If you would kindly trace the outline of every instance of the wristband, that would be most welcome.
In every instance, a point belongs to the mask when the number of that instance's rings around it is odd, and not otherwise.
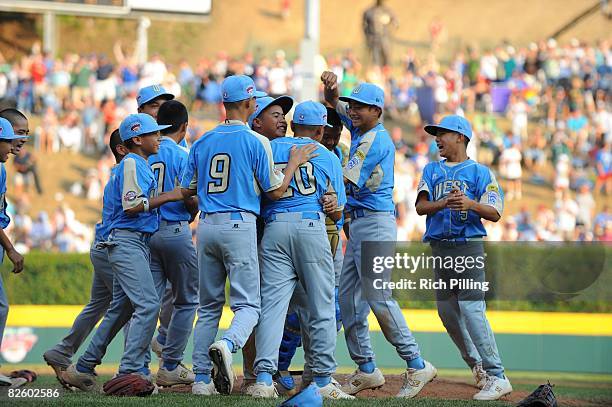
[[[143,211],[145,212],[149,212],[149,203],[148,199],[143,199],[143,203],[144,209]]]

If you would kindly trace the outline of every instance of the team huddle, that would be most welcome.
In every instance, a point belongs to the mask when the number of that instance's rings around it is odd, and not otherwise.
[[[361,246],[363,241],[394,241],[396,237],[395,205],[393,201],[395,147],[382,122],[385,94],[377,85],[362,83],[347,97],[339,97],[337,77],[331,71],[322,74],[325,104],[309,100],[295,105],[291,96],[270,97],[256,90],[253,80],[245,75],[228,76],[220,87],[227,120],[203,135],[188,149],[185,142],[188,120],[187,108],[159,85],[142,88],[137,95],[138,114],[129,115],[111,135],[109,145],[117,163],[104,190],[102,221],[97,225],[90,255],[94,270],[90,301],[77,317],[67,337],[42,355],[63,386],[92,392],[99,387],[95,368],[101,364],[108,346],[120,330],[124,331],[124,350],[116,377],[103,388],[108,394],[115,384],[140,381],[159,386],[191,385],[193,395],[231,394],[234,387],[233,354],[242,350],[244,378],[241,393],[258,398],[321,396],[328,399],[353,399],[358,392],[383,386],[386,379],[377,367],[369,335],[368,316],[372,310],[385,336],[407,365],[398,397],[413,398],[438,374],[435,367],[424,359],[395,299],[369,297],[362,292]],[[503,193],[490,169],[467,158],[466,147],[472,134],[469,122],[460,116],[446,116],[439,125],[426,126],[425,130],[433,135],[444,160],[426,165],[418,191],[416,211],[428,218],[424,240],[430,242],[435,255],[458,256],[483,252],[482,239],[486,234],[480,219],[499,220],[503,210]],[[477,400],[495,400],[511,392],[485,311],[484,298],[472,299],[459,289],[437,300],[440,318],[474,375]],[[11,108],[11,114],[0,117],[0,161],[5,162],[27,139],[27,118]],[[345,384],[334,380],[336,337],[342,326],[350,356],[358,367]],[[288,370],[297,347],[305,349],[300,390]],[[0,227],[5,228],[9,221],[5,211],[6,172],[2,164],[0,175]],[[23,268],[23,260],[2,231],[0,242],[19,273]],[[227,293],[233,317],[220,340],[216,340]],[[0,339],[9,307],[0,280]],[[343,126],[351,133],[350,151],[344,153],[338,144]],[[192,371],[181,363],[193,330]],[[150,372],[151,349],[161,361],[155,380]],[[92,331],[96,329],[82,356],[74,363],[72,358]],[[292,137],[286,137],[288,126],[285,116],[293,107]],[[189,225],[198,215],[199,219],[195,246]],[[438,278],[450,278],[452,270],[434,270]],[[16,119],[25,120],[26,131],[19,134]],[[473,268],[476,278],[484,279],[485,268]],[[343,228],[348,239],[344,254],[340,232]]]

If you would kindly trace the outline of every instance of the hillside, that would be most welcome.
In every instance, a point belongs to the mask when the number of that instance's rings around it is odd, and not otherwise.
[[[505,39],[520,45],[549,36],[596,2],[583,0],[515,0],[511,1],[465,0],[461,1],[447,0],[387,0],[387,4],[396,13],[400,26],[395,35],[394,58],[398,60],[406,46],[412,46],[424,53],[429,43],[429,25],[435,17],[445,26],[447,40],[440,52],[448,54],[465,44],[477,44],[481,47],[492,46]],[[291,16],[284,21],[280,16],[280,0],[215,0],[209,21],[201,23],[154,19],[149,30],[150,51],[160,53],[175,64],[183,58],[194,62],[202,56],[212,56],[223,49],[234,56],[250,50],[256,54],[268,54],[276,48],[285,48],[290,56],[297,52],[304,30],[304,0],[292,0],[291,5]],[[71,51],[85,53],[102,51],[112,56],[112,46],[116,39],[129,46],[136,38],[136,21],[99,18],[80,18],[63,16],[58,19],[59,43],[60,53]],[[361,30],[361,15],[373,0],[321,0],[321,50],[325,54],[351,48],[363,56],[366,51]],[[16,16],[17,20],[23,23],[19,30],[14,27],[15,15],[0,14],[0,49],[6,56],[23,50],[25,43],[33,41],[32,27],[41,32],[41,17]],[[590,41],[610,37],[612,23],[597,12],[583,20],[559,37],[561,41],[574,37]],[[13,44],[18,44],[18,50],[13,49]]]

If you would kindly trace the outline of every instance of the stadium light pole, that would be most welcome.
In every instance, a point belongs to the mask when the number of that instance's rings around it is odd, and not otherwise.
[[[142,65],[147,62],[148,56],[148,28],[150,27],[151,23],[150,19],[146,17],[140,17],[139,20],[137,32],[137,58],[138,64]]]
[[[56,17],[54,12],[50,11],[46,11],[43,15],[43,50],[49,53],[51,57],[55,57],[57,49],[56,36]]]
[[[320,21],[320,0],[305,0],[305,34],[301,43],[300,52],[303,80],[302,88],[299,93],[299,101],[310,100],[318,100],[318,82],[315,76],[315,61],[319,51]]]

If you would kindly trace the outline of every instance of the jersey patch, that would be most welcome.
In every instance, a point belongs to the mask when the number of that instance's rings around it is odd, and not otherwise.
[[[348,169],[351,169],[358,165],[365,158],[365,154],[361,151],[357,150],[352,158],[348,161],[347,166]]]
[[[497,193],[493,192],[489,192],[488,194],[487,201],[490,205],[495,206],[497,202]]]
[[[499,191],[499,189],[497,185],[493,184],[489,184],[486,189],[487,192],[494,192],[498,193]]]

